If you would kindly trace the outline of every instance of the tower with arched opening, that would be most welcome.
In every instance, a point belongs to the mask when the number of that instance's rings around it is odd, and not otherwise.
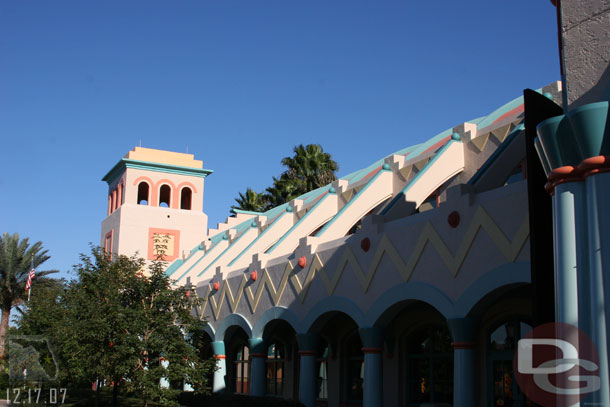
[[[160,258],[171,262],[200,243],[207,231],[207,215],[203,212],[204,178],[213,172],[203,168],[203,161],[195,160],[193,155],[139,147],[134,147],[101,179],[109,184],[107,216],[102,223],[101,245],[108,252],[126,255],[138,255],[149,260]]]

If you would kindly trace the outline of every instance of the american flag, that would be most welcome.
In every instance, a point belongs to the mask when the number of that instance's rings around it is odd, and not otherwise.
[[[31,287],[32,283],[32,281],[35,275],[35,271],[33,267],[29,272],[25,287],[26,291],[29,291]]]

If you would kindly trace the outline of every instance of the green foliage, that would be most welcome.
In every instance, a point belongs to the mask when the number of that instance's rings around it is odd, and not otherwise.
[[[240,209],[250,211],[261,212],[265,210],[268,203],[263,193],[258,193],[250,188],[247,189],[245,194],[239,193],[239,197],[235,199],[238,205],[233,205],[231,209]]]
[[[11,235],[5,232],[0,238],[0,309],[2,313],[2,318],[0,324],[0,358],[4,358],[6,338],[8,331],[11,311],[13,307],[23,306],[27,297],[25,286],[31,267],[37,268],[51,257],[47,255],[47,250],[43,250],[42,242],[37,242],[30,246],[28,237],[21,240],[18,233]],[[45,276],[57,272],[56,270],[48,271],[42,271],[36,270],[36,275],[32,283],[32,291],[53,283]]]
[[[273,186],[266,188],[266,193],[260,193],[248,188],[245,195],[241,193],[235,200],[237,204],[231,208],[251,211],[262,212],[287,202],[305,193],[328,184],[336,179],[335,173],[338,169],[338,165],[332,158],[330,154],[324,152],[320,145],[312,144],[304,146],[302,144],[294,147],[292,157],[284,157],[281,162],[286,168],[279,178],[273,177]]]
[[[175,404],[173,400],[179,391],[161,388],[159,384],[162,378],[178,383],[186,379],[199,393],[208,391],[207,374],[215,368],[215,361],[201,358],[197,349],[186,339],[201,332],[205,323],[194,317],[191,310],[194,300],[187,298],[185,288],[172,289],[170,281],[164,272],[162,263],[155,261],[144,275],[145,261],[134,257],[117,256],[111,260],[99,249],[94,249],[90,256],[81,255],[81,263],[74,268],[79,278],[67,284],[61,289],[37,296],[21,319],[20,328],[24,334],[46,334],[58,349],[61,362],[62,380],[71,383],[90,383],[100,380],[116,385],[114,389],[135,393],[146,403],[154,400],[166,405]]]

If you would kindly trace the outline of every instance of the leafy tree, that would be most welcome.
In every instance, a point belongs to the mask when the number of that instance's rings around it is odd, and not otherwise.
[[[265,210],[268,204],[266,199],[264,195],[255,191],[248,187],[245,194],[239,193],[239,197],[235,199],[238,205],[233,205],[231,209],[240,209],[250,211],[261,212]]]
[[[153,400],[171,404],[178,391],[160,388],[161,377],[173,382],[188,381],[199,393],[207,390],[206,374],[214,369],[215,361],[203,359],[185,337],[201,332],[204,323],[193,316],[191,310],[192,302],[184,288],[172,289],[170,281],[163,271],[163,264],[155,262],[144,275],[145,261],[134,257],[117,256],[112,260],[99,249],[93,249],[91,256],[81,256],[81,264],[75,267],[79,279],[68,283],[64,290],[33,302],[19,323],[25,334],[47,334],[58,348],[66,380],[75,383],[91,383],[99,380],[113,385],[113,405],[116,405],[119,392],[122,388],[137,393],[146,405]],[[53,315],[52,319],[45,318],[45,309]],[[99,400],[99,390],[96,394],[96,405]]]
[[[0,309],[2,314],[0,322],[0,358],[4,358],[6,341],[9,325],[11,311],[14,307],[23,306],[27,297],[25,286],[31,267],[37,268],[51,257],[47,255],[48,250],[43,250],[42,242],[37,242],[30,246],[28,237],[21,240],[18,233],[11,235],[5,232],[0,238]],[[32,284],[32,290],[50,283],[47,275],[58,272],[56,270],[46,271],[37,271]]]
[[[287,202],[305,193],[328,184],[336,179],[335,173],[338,169],[338,165],[332,158],[330,154],[324,152],[321,146],[316,144],[304,145],[294,146],[292,157],[286,157],[281,160],[282,164],[288,168],[277,178],[273,176],[273,185],[267,188],[265,194],[258,193],[248,188],[245,195],[241,193],[235,200],[237,204],[231,208],[262,212]]]
[[[332,158],[330,154],[324,152],[321,146],[316,144],[312,144],[304,146],[302,144],[294,147],[294,157],[286,157],[282,159],[282,164],[289,169],[284,173],[287,179],[291,180],[296,187],[296,189],[293,193],[298,196],[314,189],[324,186],[336,179],[335,173],[338,169],[338,165]]]

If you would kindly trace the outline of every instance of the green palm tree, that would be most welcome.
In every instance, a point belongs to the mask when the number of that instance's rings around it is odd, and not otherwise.
[[[28,237],[20,241],[18,233],[11,235],[5,232],[0,238],[0,308],[1,312],[0,327],[0,358],[4,358],[6,337],[8,332],[11,311],[13,307],[24,305],[27,298],[25,286],[32,264],[35,269],[51,257],[47,255],[47,250],[43,250],[42,242],[37,242],[30,246]],[[36,270],[32,288],[49,283],[49,279],[44,277],[50,274],[58,272],[57,270],[41,271]]]
[[[304,146],[302,144],[294,147],[294,157],[286,157],[282,159],[282,164],[288,168],[283,176],[292,181],[295,189],[293,198],[317,188],[321,187],[330,183],[336,179],[335,172],[339,169],[338,165],[332,158],[330,154],[324,152],[321,146],[316,144],[311,144]]]
[[[250,211],[261,212],[265,211],[267,206],[267,201],[264,195],[255,191],[248,187],[245,194],[239,193],[239,197],[234,199],[238,205],[233,205],[231,209],[238,209]]]

